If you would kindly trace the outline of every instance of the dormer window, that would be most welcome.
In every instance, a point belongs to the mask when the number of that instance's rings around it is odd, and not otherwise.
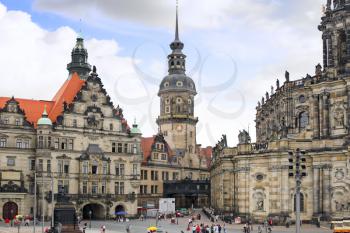
[[[168,87],[169,86],[169,82],[165,82],[164,85],[164,87]]]
[[[183,82],[181,81],[177,81],[176,84],[177,87],[182,87],[183,86]]]

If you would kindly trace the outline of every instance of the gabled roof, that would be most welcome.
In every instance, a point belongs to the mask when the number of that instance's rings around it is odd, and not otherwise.
[[[146,161],[147,161],[151,154],[153,142],[154,142],[155,136],[151,136],[153,137],[142,137],[141,140],[141,147],[143,154],[143,160]]]
[[[63,111],[63,104],[65,101],[68,106],[72,102],[77,93],[81,90],[82,87],[85,83],[85,81],[80,79],[78,74],[74,73],[71,77],[71,78],[66,80],[65,82],[56,94],[53,99],[54,104],[52,109],[49,113],[49,117],[54,123],[56,120],[57,116],[59,116]]]
[[[208,168],[209,168],[211,164],[212,152],[212,148],[213,147],[209,146],[205,148],[200,148],[199,155],[202,159],[203,157],[206,158]]]
[[[26,119],[36,127],[37,122],[41,117],[45,106],[50,118],[52,122],[55,122],[57,118],[63,111],[63,102],[70,104],[73,100],[75,96],[80,90],[86,81],[80,79],[77,73],[74,73],[70,79],[67,79],[51,101],[43,100],[38,100],[15,98],[15,100],[19,102],[19,106],[25,113]],[[6,104],[11,98],[9,97],[0,97],[0,108],[4,108]]]

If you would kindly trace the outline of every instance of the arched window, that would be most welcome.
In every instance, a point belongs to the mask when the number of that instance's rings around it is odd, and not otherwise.
[[[302,129],[306,128],[306,127],[308,124],[308,116],[307,112],[301,112],[299,115],[299,128]]]
[[[301,192],[300,194],[300,211],[303,212],[304,212],[305,208],[304,210],[304,196]],[[294,195],[294,211],[296,211],[296,195]]]

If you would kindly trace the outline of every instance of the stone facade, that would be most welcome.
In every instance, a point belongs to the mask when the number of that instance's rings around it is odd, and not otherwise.
[[[10,217],[16,214],[33,215],[34,211],[35,173],[37,192],[37,215],[50,217],[55,203],[50,202],[52,188],[56,200],[57,193],[65,193],[75,205],[77,212],[85,218],[89,217],[87,212],[92,211],[92,218],[106,218],[113,217],[116,211],[125,211],[130,215],[136,214],[137,208],[136,196],[139,190],[142,155],[141,146],[141,134],[135,125],[130,129],[123,116],[122,108],[113,105],[94,67],[93,71],[83,79],[73,70],[66,82],[51,101],[40,101],[1,97],[0,104],[0,216]],[[82,38],[77,38],[77,44],[72,53],[84,51]]]
[[[290,74],[286,71],[284,84],[280,84],[278,79],[275,88],[271,86],[271,93],[267,92],[258,104],[256,115],[256,143],[251,143],[247,139],[247,132],[241,132],[239,136],[240,143],[236,147],[230,148],[220,142],[215,148],[211,171],[212,206],[217,209],[243,215],[249,215],[261,220],[271,215],[289,216],[294,217],[294,206],[295,180],[288,177],[288,151],[294,151],[298,148],[306,151],[307,163],[307,175],[302,182],[302,219],[309,220],[313,217],[320,216],[325,218],[347,214],[350,210],[350,149],[349,145],[350,101],[350,59],[350,37],[345,36],[348,31],[350,1],[334,1],[334,6],[329,0],[319,28],[322,32],[324,51],[324,66],[316,65],[314,76],[308,75],[300,80],[290,81]]]

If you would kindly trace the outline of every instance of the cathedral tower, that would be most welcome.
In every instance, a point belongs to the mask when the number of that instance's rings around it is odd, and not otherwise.
[[[71,62],[67,65],[67,69],[69,72],[69,76],[70,76],[75,72],[79,73],[80,78],[85,80],[88,76],[91,70],[91,66],[88,62],[87,60],[88,58],[88,54],[87,50],[84,46],[84,40],[83,38],[79,36],[76,41],[76,44],[71,53]]]
[[[168,56],[168,74],[162,81],[160,85],[158,95],[160,98],[160,115],[157,120],[160,132],[161,132],[172,149],[174,154],[178,156],[181,166],[186,167],[195,168],[199,166],[199,161],[195,151],[196,145],[196,126],[198,118],[194,116],[194,98],[197,93],[195,85],[192,79],[185,74],[186,68],[185,60],[186,56],[182,51],[184,44],[179,40],[178,19],[178,7],[176,7],[176,16],[175,39],[170,45],[172,51]]]
[[[350,0],[333,0],[333,4],[331,0],[327,0],[327,4],[324,13],[319,30],[322,31],[323,49],[323,61],[325,70],[329,76],[335,77],[339,74],[350,74],[350,25],[349,27],[350,19],[349,15],[350,11]]]

